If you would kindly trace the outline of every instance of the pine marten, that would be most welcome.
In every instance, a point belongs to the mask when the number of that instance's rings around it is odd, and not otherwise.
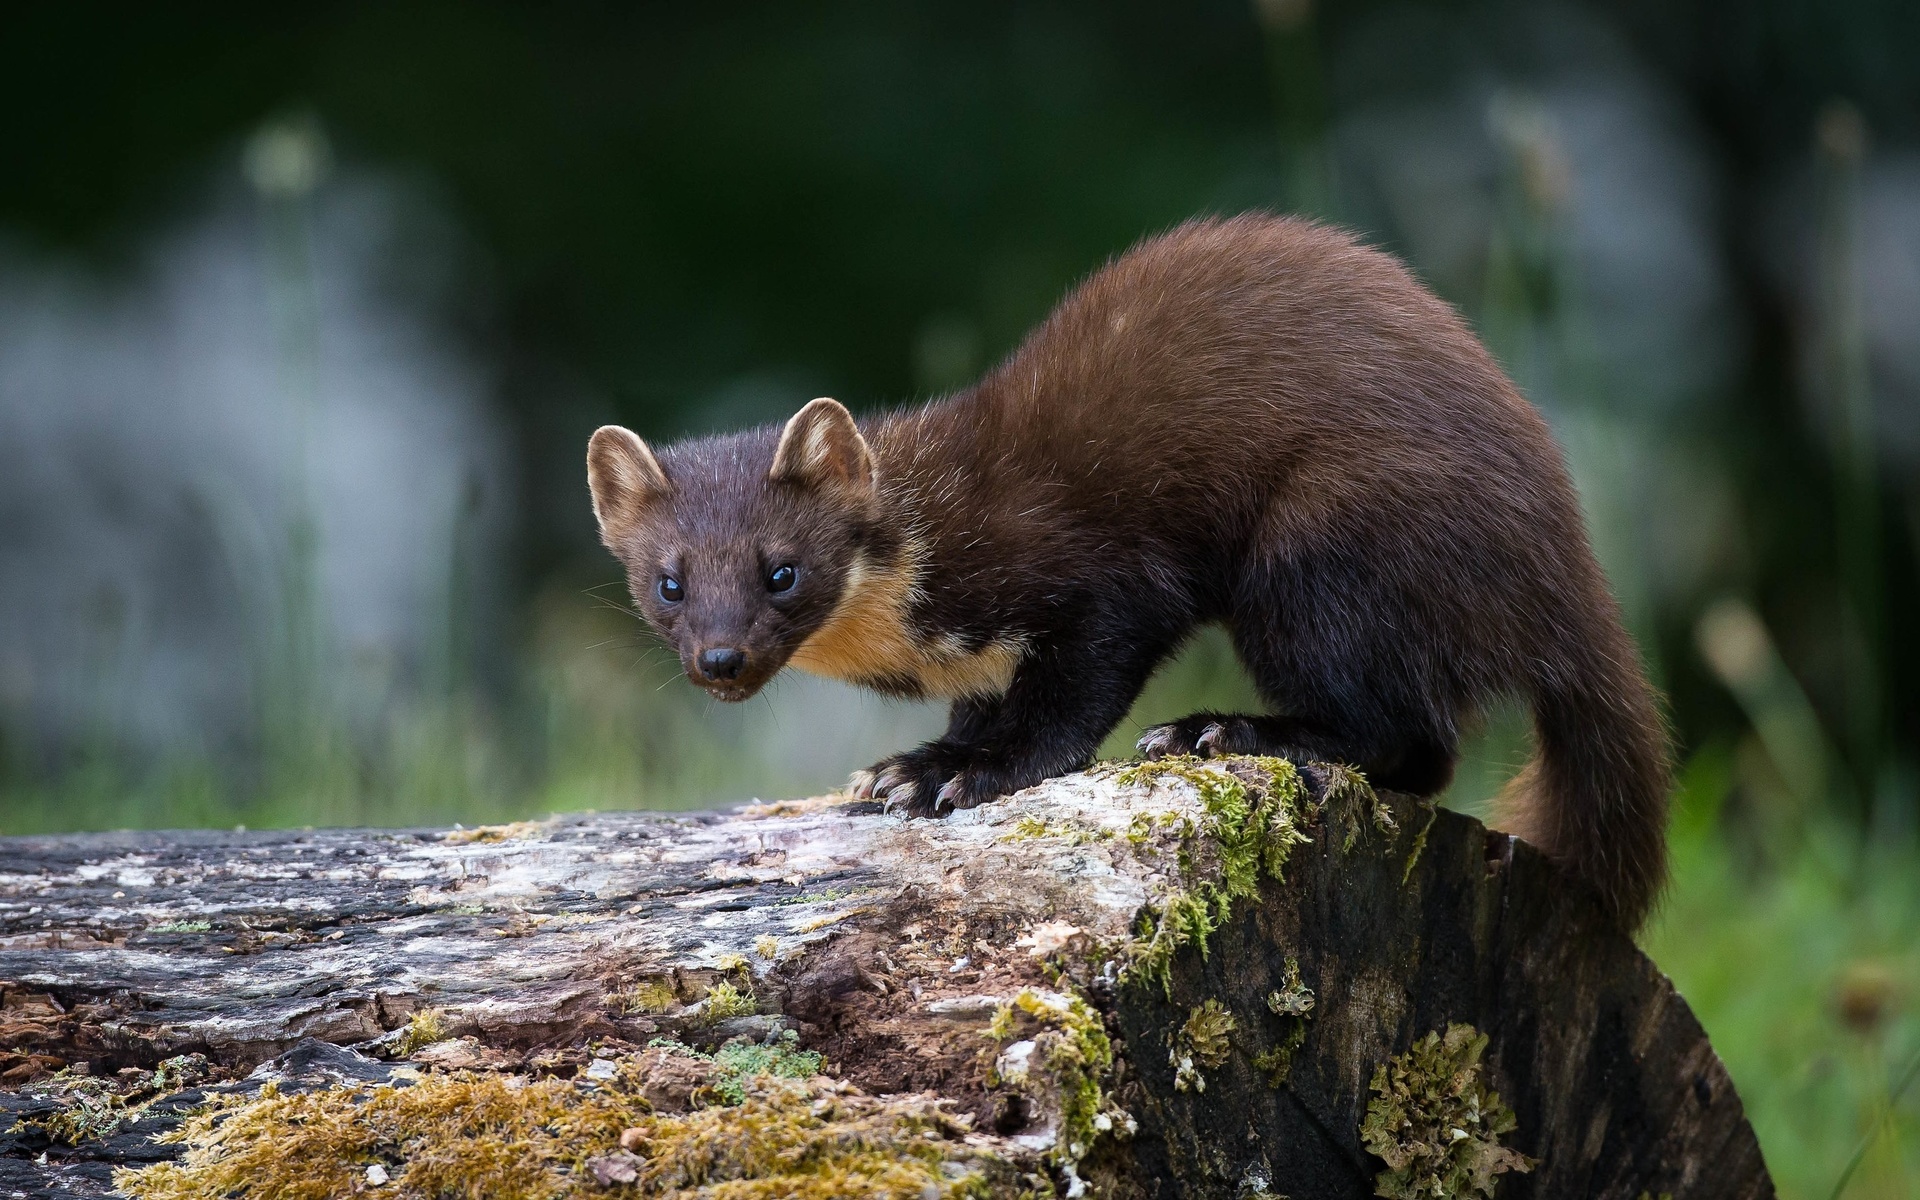
[[[1640,923],[1664,878],[1664,822],[1670,775],[1663,721],[1585,535],[1575,495],[1551,432],[1457,315],[1392,258],[1335,229],[1295,219],[1251,215],[1192,222],[1142,243],[1081,283],[1015,352],[974,386],[915,407],[859,421],[833,399],[815,399],[785,423],[652,449],[624,427],[599,428],[588,447],[588,477],[603,541],[624,564],[641,614],[677,649],[688,678],[721,700],[746,700],[787,664],[898,696],[951,701],[946,733],[855,775],[854,790],[920,816],[978,804],[1086,765],[1161,663],[1204,623],[1222,623],[1272,713],[1195,715],[1145,731],[1144,756],[1255,754],[1355,764],[1379,787],[1431,796],[1450,782],[1463,721],[1503,693],[1530,700],[1539,753],[1507,793],[1501,822],[1588,883],[1625,928]]]

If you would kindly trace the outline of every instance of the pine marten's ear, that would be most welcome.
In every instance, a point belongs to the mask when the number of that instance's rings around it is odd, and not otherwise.
[[[834,399],[822,397],[809,402],[787,423],[776,450],[769,477],[772,481],[809,485],[827,484],[867,492],[874,488],[874,467],[871,453],[848,410]]]
[[[610,425],[599,428],[591,437],[587,455],[587,472],[595,512],[603,540],[610,548],[642,515],[647,507],[671,495],[671,487],[657,459],[642,439],[623,427]]]

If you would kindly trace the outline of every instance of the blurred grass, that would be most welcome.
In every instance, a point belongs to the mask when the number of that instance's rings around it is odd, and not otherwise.
[[[751,703],[723,706],[683,682],[676,662],[629,616],[592,592],[556,585],[535,598],[513,688],[486,701],[470,691],[423,692],[380,708],[369,722],[349,718],[350,705],[312,703],[297,737],[284,732],[257,747],[258,769],[249,771],[176,757],[139,768],[107,743],[41,775],[0,772],[0,835],[139,828],[370,826],[396,827],[519,820],[561,812],[631,809],[679,810],[744,799],[825,791],[880,754],[936,733],[934,712],[888,702],[849,687],[787,673]]]
[[[1843,1195],[1856,1200],[1920,1195],[1920,1093],[1911,1088],[1889,1111],[1888,1095],[1920,1049],[1920,854],[1910,838],[1875,838],[1831,816],[1814,817],[1768,846],[1748,846],[1727,834],[1721,811],[1734,777],[1734,756],[1720,747],[1697,753],[1683,777],[1672,835],[1674,884],[1643,942],[1688,1000],[1736,1082],[1782,1197],[1821,1200],[1831,1195],[1858,1146],[1866,1149]]]

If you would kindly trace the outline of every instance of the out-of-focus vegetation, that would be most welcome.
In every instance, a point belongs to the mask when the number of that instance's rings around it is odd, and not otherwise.
[[[1826,1198],[1844,1181],[1847,1197],[1911,1197],[1920,1178],[1920,1109],[1914,1093],[1920,1061],[1920,936],[1920,895],[1912,846],[1860,838],[1858,830],[1823,815],[1794,830],[1774,829],[1763,846],[1718,828],[1736,773],[1724,751],[1696,755],[1684,778],[1673,836],[1675,883],[1644,944],[1692,1005],[1737,1084],[1782,1196]]]
[[[8,168],[0,174],[0,832],[133,826],[493,821],[563,809],[690,805],[831,787],[851,768],[939,728],[940,714],[797,678],[736,709],[698,697],[623,610],[618,572],[594,543],[579,461],[588,431],[616,419],[655,439],[776,418],[821,393],[865,410],[958,387],[1012,346],[1073,281],[1140,236],[1198,213],[1274,207],[1343,222],[1400,255],[1472,319],[1568,447],[1598,548],[1671,711],[1685,769],[1671,895],[1645,940],[1695,1006],[1740,1085],[1785,1196],[1911,1196],[1920,1177],[1920,1084],[1899,1091],[1920,1048],[1920,578],[1920,7],[1864,1],[1665,4],[1219,2],[1195,5],[878,5],[510,9],[416,3],[202,11],[39,4],[0,16]],[[1158,678],[1106,750],[1125,754],[1138,723],[1253,699],[1221,636],[1208,634]],[[1524,715],[1500,708],[1471,742],[1449,802],[1480,808],[1527,754]]]

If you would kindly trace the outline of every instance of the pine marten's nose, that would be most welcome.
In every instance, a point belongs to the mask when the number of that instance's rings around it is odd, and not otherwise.
[[[732,648],[716,648],[703,651],[698,655],[697,664],[702,676],[710,682],[728,682],[737,679],[745,664],[746,656],[743,651]]]

